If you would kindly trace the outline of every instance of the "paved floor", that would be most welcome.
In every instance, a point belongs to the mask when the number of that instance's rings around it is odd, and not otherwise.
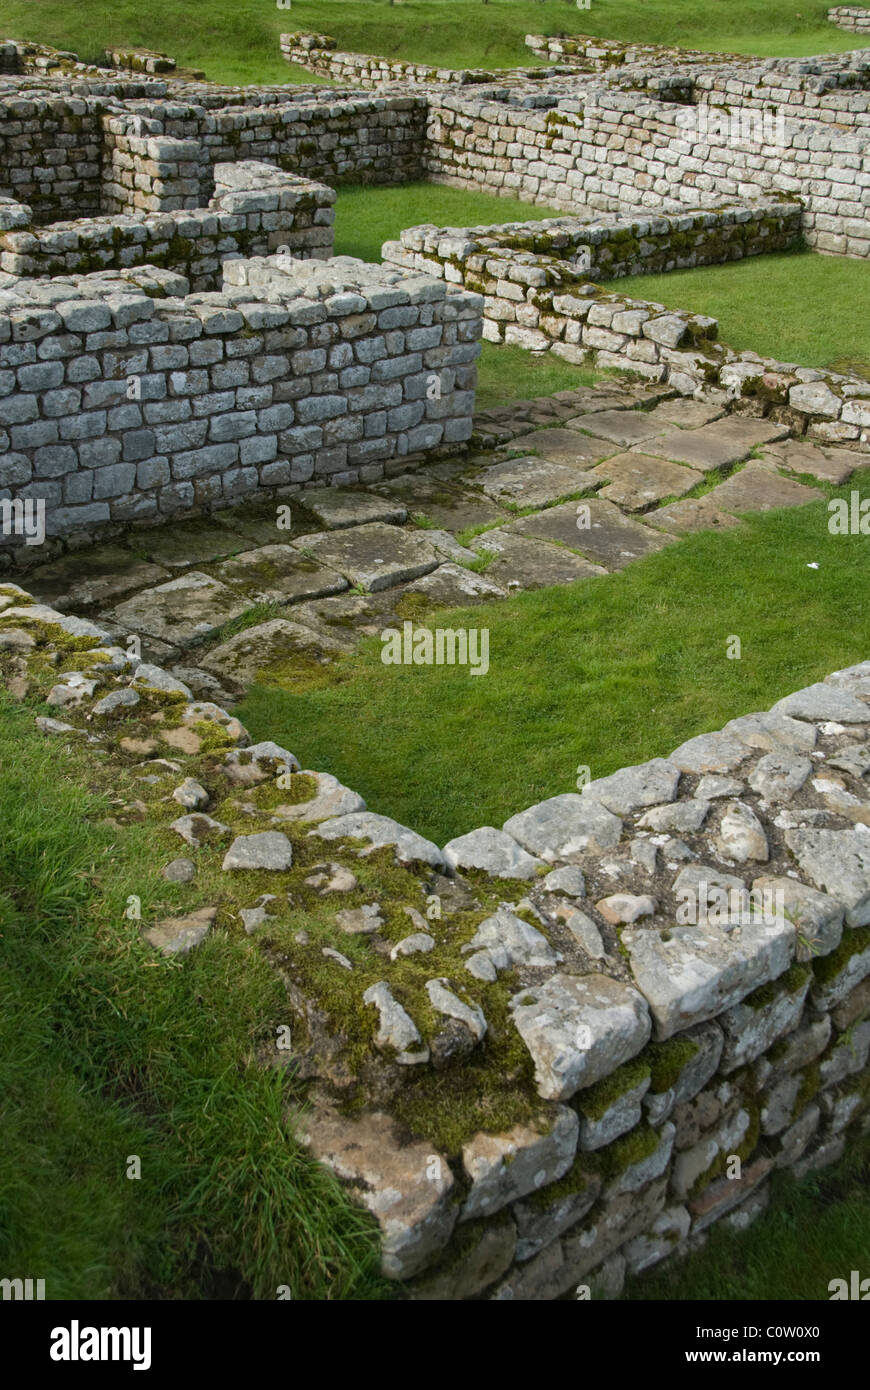
[[[176,669],[201,697],[226,699],[240,694],[256,677],[329,662],[365,635],[435,608],[489,602],[523,590],[588,581],[671,544],[685,531],[737,527],[739,513],[806,504],[825,495],[811,481],[842,483],[857,469],[870,466],[870,455],[792,440],[786,426],[727,412],[722,402],[681,399],[661,387],[607,383],[480,413],[475,419],[478,450],[436,463],[396,462],[388,480],[361,489],[313,489],[286,499],[250,504],[199,519],[131,532],[123,540],[76,552],[27,572],[24,582],[34,594],[62,610],[95,618],[123,641],[130,632],[139,635],[143,655]]]

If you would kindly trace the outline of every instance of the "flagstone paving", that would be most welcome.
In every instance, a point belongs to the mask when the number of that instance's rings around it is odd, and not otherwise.
[[[470,449],[432,462],[412,457],[391,464],[383,481],[352,488],[318,488],[154,528],[132,529],[121,537],[30,569],[22,579],[37,596],[62,610],[95,620],[124,644],[129,633],[138,636],[144,657],[172,667],[200,699],[237,696],[256,679],[290,685],[313,670],[324,671],[362,638],[448,607],[471,607],[547,586],[590,582],[672,544],[684,533],[739,527],[742,513],[806,504],[825,496],[812,480],[840,484],[870,464],[870,452],[792,439],[786,427],[768,419],[728,414],[729,402],[721,391],[686,400],[664,386],[611,381],[478,413]]]

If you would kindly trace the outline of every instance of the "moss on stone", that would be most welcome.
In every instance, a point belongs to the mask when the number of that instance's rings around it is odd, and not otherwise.
[[[616,1102],[628,1092],[639,1086],[651,1074],[650,1062],[643,1055],[624,1064],[608,1076],[580,1093],[575,1099],[575,1106],[580,1113],[591,1121],[600,1121]]]
[[[656,1094],[664,1093],[675,1086],[682,1072],[698,1053],[700,1045],[691,1038],[683,1036],[669,1039],[663,1042],[652,1042],[641,1055],[641,1059],[647,1061],[650,1067],[651,1084],[650,1091]]]
[[[831,953],[815,960],[812,969],[816,982],[822,985],[829,983],[835,979],[847,965],[852,956],[865,950],[870,946],[870,926],[847,930],[839,946]]]

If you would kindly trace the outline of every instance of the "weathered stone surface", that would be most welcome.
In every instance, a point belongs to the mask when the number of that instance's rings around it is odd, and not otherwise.
[[[684,1205],[675,1205],[667,1208],[658,1215],[647,1232],[627,1243],[624,1249],[628,1269],[632,1275],[637,1275],[670,1255],[687,1237],[691,1223],[691,1215]]]
[[[814,749],[817,741],[817,733],[814,725],[774,710],[739,717],[728,722],[722,732],[729,737],[746,744],[749,748],[775,752],[786,750],[798,753],[808,753]]]
[[[725,530],[740,525],[738,518],[710,503],[708,494],[697,498],[683,498],[647,513],[645,519],[649,524],[674,535],[679,535],[705,530]]]
[[[544,1193],[536,1200],[520,1199],[512,1208],[518,1235],[516,1250],[517,1261],[527,1261],[564,1232],[575,1226],[592,1207],[601,1190],[601,1180],[596,1174],[584,1175],[585,1183],[576,1191],[553,1199],[548,1205],[543,1202]]]
[[[621,769],[612,775],[589,782],[584,789],[584,794],[599,802],[616,815],[623,816],[631,814],[640,808],[659,803],[674,801],[680,778],[680,770],[666,759],[656,758],[646,763]]]
[[[812,764],[809,759],[783,752],[768,754],[761,759],[748,778],[749,785],[755,791],[768,803],[787,801],[802,787],[812,770]]]
[[[657,456],[694,467],[705,473],[724,466],[736,463],[746,458],[755,447],[782,437],[789,431],[765,421],[730,416],[695,430],[687,431],[676,430],[660,436],[646,446],[646,451]]]
[[[491,827],[482,827],[447,842],[442,853],[449,870],[480,869],[495,877],[521,879],[535,878],[539,868],[545,868],[543,861],[529,854],[509,835]]]
[[[561,547],[514,534],[504,528],[496,528],[474,538],[470,544],[477,554],[492,554],[495,558],[487,565],[486,576],[507,591],[536,589],[570,583],[606,573],[604,569]]]
[[[577,1148],[578,1120],[577,1113],[568,1106],[558,1106],[551,1124],[542,1131],[519,1124],[503,1134],[478,1134],[462,1147],[462,1167],[471,1186],[460,1216],[460,1221],[491,1215],[511,1202],[561,1178],[571,1166]]]
[[[140,557],[119,545],[104,545],[66,555],[28,572],[27,583],[32,594],[50,604],[60,601],[75,609],[89,609],[107,606],[131,593],[158,584],[169,577],[168,571],[160,566],[143,561]]]
[[[231,782],[244,786],[253,786],[284,773],[291,773],[299,769],[299,763],[291,752],[270,740],[250,745],[243,749],[234,749],[227,754],[222,769]]]
[[[722,856],[740,864],[750,860],[765,862],[769,859],[769,848],[764,828],[752,809],[743,803],[734,801],[728,804],[723,812],[716,844]]]
[[[134,547],[141,555],[155,563],[173,569],[214,561],[246,548],[246,536],[210,518],[183,522],[142,532],[133,538]],[[273,509],[272,528],[275,526]]]
[[[378,1220],[382,1233],[382,1268],[388,1278],[408,1279],[430,1264],[447,1243],[459,1212],[452,1198],[454,1180],[447,1163],[427,1140],[402,1143],[392,1120],[386,1114],[376,1112],[352,1121],[323,1113],[304,1119],[301,1136],[317,1158],[350,1184],[352,1193]]]
[[[413,1065],[425,1063],[429,1058],[429,1049],[423,1045],[418,1029],[406,1011],[394,998],[388,984],[382,981],[369,987],[363,994],[363,1003],[376,1007],[379,1017],[379,1025],[374,1039],[376,1047],[395,1054],[395,1061],[401,1065]]]
[[[819,888],[827,892],[845,907],[845,923],[852,928],[870,923],[870,834],[857,828],[848,830],[797,829],[787,831],[785,837],[787,845],[794,855],[801,870]]]
[[[193,881],[196,872],[194,863],[189,859],[180,857],[172,860],[161,871],[161,876],[168,881],[187,883]]]
[[[178,578],[139,593],[118,605],[104,616],[132,632],[146,634],[175,646],[187,644],[195,638],[206,635],[230,620],[241,615],[249,605],[245,599],[211,577],[197,570],[190,570]]]
[[[723,732],[718,731],[697,736],[686,741],[669,755],[669,761],[677,766],[681,772],[696,774],[707,773],[729,773],[748,757],[749,751],[745,744]]]
[[[638,822],[639,826],[657,831],[674,831],[682,834],[694,832],[701,828],[710,810],[710,801],[698,799],[688,799],[667,805],[655,806],[644,814]]]
[[[751,461],[706,495],[711,505],[733,513],[762,512],[772,509],[799,506],[822,499],[825,495],[819,490],[782,476],[767,464]]]
[[[679,497],[688,492],[703,479],[703,474],[687,467],[640,453],[619,454],[595,467],[596,481],[605,480],[606,484],[600,491],[600,496],[630,511],[643,511],[667,497]]]
[[[330,636],[290,619],[276,618],[243,630],[209,651],[200,659],[202,666],[233,686],[243,688],[259,680],[269,680],[281,677],[286,684],[296,669],[304,675],[313,664],[323,664],[344,649],[344,644]]]
[[[110,692],[93,706],[91,713],[95,718],[104,718],[118,710],[129,709],[139,704],[140,696],[134,691],[129,688]]]
[[[345,530],[299,537],[293,542],[300,551],[341,574],[351,583],[371,592],[382,590],[421,576],[434,569],[439,560],[437,553],[423,538],[423,533],[410,532],[378,522],[349,527]]]
[[[301,777],[314,779],[317,786],[317,795],[306,801],[279,805],[273,808],[272,815],[283,820],[307,822],[316,822],[366,810],[366,803],[359,794],[346,787],[330,774],[307,770],[300,773]],[[293,782],[292,776],[290,782],[292,792]]]
[[[401,595],[422,595],[435,607],[462,607],[506,597],[506,591],[487,575],[479,574],[456,563],[443,563],[429,573],[402,586]],[[476,558],[474,552],[469,552],[470,558]],[[426,532],[427,538],[432,533]]]
[[[181,917],[165,919],[159,922],[153,928],[144,929],[142,935],[152,946],[164,955],[186,955],[203,941],[214,923],[217,913],[217,907],[206,907]]]
[[[356,935],[363,934],[371,934],[377,932],[384,924],[378,903],[364,905],[358,908],[341,909],[336,915],[336,923],[343,932]]]
[[[563,893],[573,897],[584,897],[586,893],[585,880],[581,869],[575,866],[569,865],[559,869],[552,870],[541,880],[541,886],[544,891]]]
[[[365,492],[339,488],[306,489],[299,498],[300,505],[330,531],[367,523],[404,523],[407,519],[407,510],[403,505]]]
[[[777,922],[742,925],[738,940],[731,931],[710,924],[674,927],[664,934],[648,929],[626,928],[621,938],[629,953],[630,967],[638,987],[648,1002],[659,1039],[665,1039],[692,1024],[712,1018],[788,968],[794,951],[795,929],[789,922]]]
[[[784,914],[794,923],[797,933],[796,960],[803,961],[829,954],[839,945],[843,933],[844,907],[836,899],[787,876],[777,877],[761,877],[752,882],[753,893],[772,894],[781,903]]]
[[[568,930],[583,949],[594,959],[601,959],[607,955],[606,948],[600,930],[596,923],[584,912],[575,909],[559,914]]]
[[[609,849],[619,843],[623,823],[592,796],[578,793],[567,793],[546,800],[512,817],[504,823],[503,829],[532,854],[547,862],[572,860],[589,851]]]
[[[536,454],[546,461],[579,469],[590,469],[609,454],[615,451],[614,447],[575,429],[541,429],[514,439],[511,444],[512,451]]]
[[[308,833],[327,840],[358,839],[368,841],[373,849],[388,845],[394,846],[397,861],[407,863],[419,861],[441,869],[444,865],[443,855],[437,846],[390,818],[369,812],[361,812],[337,817],[322,823]]]
[[[242,594],[250,604],[262,602],[283,603],[314,599],[340,593],[348,588],[348,581],[335,571],[304,557],[292,545],[273,543],[254,550],[243,551],[215,567],[214,578]]]
[[[582,1092],[577,1106],[580,1118],[579,1147],[585,1151],[594,1151],[612,1142],[635,1127],[642,1120],[642,1102],[650,1084],[650,1079],[647,1075],[642,1077],[613,1100],[602,1113],[591,1113],[584,1109]]]
[[[463,953],[472,952],[466,963],[468,969],[478,978],[492,980],[501,971],[516,965],[543,967],[556,964],[557,957],[544,935],[537,929],[512,912],[509,904],[502,904],[497,911],[479,924],[473,937],[462,949]]]
[[[634,410],[614,410],[594,413],[584,419],[584,431],[623,446],[642,443],[662,433],[662,424],[648,413]]]
[[[580,552],[591,561],[609,570],[620,570],[634,560],[662,549],[671,542],[671,538],[625,515],[611,502],[595,497],[579,502],[568,502],[512,523],[510,529],[514,534],[558,542]]]
[[[474,1299],[505,1274],[513,1261],[517,1248],[517,1236],[515,1224],[508,1214],[503,1217],[489,1221],[483,1229],[478,1240],[470,1251],[463,1247],[455,1262],[448,1259],[443,1270],[414,1284],[410,1291],[411,1301],[456,1301]]]
[[[721,1070],[726,1074],[762,1055],[774,1042],[797,1026],[802,1014],[811,978],[809,970],[793,991],[785,988],[769,1003],[753,1006],[752,996],[719,1015],[718,1022],[726,1037],[721,1063]]]
[[[590,472],[540,458],[514,459],[498,462],[484,470],[475,480],[492,500],[511,503],[518,506],[546,506],[567,497],[598,486],[601,479]]]
[[[209,803],[209,795],[203,786],[193,778],[187,777],[172,793],[173,799],[188,810],[200,810]]]
[[[429,952],[435,948],[436,943],[434,938],[429,933],[420,931],[403,938],[390,949],[390,959],[392,960],[411,955]]]
[[[840,448],[826,448],[814,445],[806,441],[790,438],[765,446],[763,458],[771,460],[798,475],[811,475],[823,481],[837,485],[847,480],[857,468],[866,467],[870,461],[868,455]]]
[[[539,987],[514,995],[510,1006],[514,1022],[534,1061],[537,1089],[545,1099],[564,1099],[603,1078],[639,1052],[649,1039],[651,1027],[646,1003],[636,990],[601,975],[571,976],[556,974]]]
[[[202,813],[196,813],[180,817],[172,822],[169,828],[175,831],[187,843],[195,848],[203,844],[230,834],[230,827]]]
[[[452,989],[448,988],[448,982],[443,979],[427,981],[426,988],[431,1004],[437,1012],[462,1024],[467,1028],[477,1042],[482,1041],[487,1031],[487,1024],[482,1010],[478,1005],[464,1002]],[[432,949],[435,943],[430,936],[426,939],[432,942],[432,947],[426,946],[425,950]]]
[[[831,721],[843,724],[870,723],[870,706],[845,689],[840,689],[824,682],[820,682],[783,698],[772,707],[773,712],[779,712],[802,720]]]
[[[223,870],[261,870],[280,871],[289,869],[292,864],[292,846],[286,836],[279,832],[269,831],[236,838],[225,855],[222,865]]]
[[[604,919],[613,925],[632,923],[642,917],[654,914],[657,906],[656,901],[649,895],[616,894],[600,900],[596,904],[596,909]]]

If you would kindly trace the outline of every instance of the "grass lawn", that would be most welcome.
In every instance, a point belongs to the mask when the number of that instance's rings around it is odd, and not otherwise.
[[[870,265],[860,260],[826,256],[808,251],[765,255],[727,264],[612,281],[603,286],[613,292],[661,302],[667,306],[712,315],[719,320],[719,338],[731,348],[754,350],[764,355],[810,367],[827,368],[870,376],[870,323],[866,312],[870,296]]]
[[[398,239],[403,229],[428,223],[441,227],[463,227],[533,221],[566,215],[554,209],[522,202],[517,199],[424,182],[416,182],[397,187],[373,187],[369,185],[346,185],[338,189],[335,211],[335,254],[353,256],[372,262],[381,262],[381,247],[385,241]]]
[[[255,686],[238,712],[255,738],[272,738],[292,748],[304,765],[332,772],[364,795],[373,811],[390,815],[439,843],[479,825],[501,825],[508,816],[545,797],[573,790],[578,765],[589,765],[594,777],[668,752],[680,742],[748,711],[763,709],[785,694],[868,655],[870,555],[866,536],[831,536],[824,502],[800,508],[753,516],[741,531],[699,534],[610,576],[525,595],[438,619],[437,626],[489,627],[490,669],[485,677],[470,677],[467,668],[383,666],[380,641],[374,636],[342,664],[338,683],[301,692]],[[726,659],[726,639],[733,634],[742,638],[742,660]],[[854,485],[870,495],[870,478]]]
[[[760,55],[797,56],[857,47],[861,39],[826,23],[827,0],[804,0],[799,12],[793,4],[774,9],[767,0],[709,0],[703,7],[687,0],[596,0],[589,11],[578,11],[573,0],[404,0],[392,6],[387,0],[293,0],[292,8],[279,9],[273,0],[151,0],[147,6],[131,0],[4,0],[0,22],[4,35],[32,39],[77,51],[82,57],[95,57],[106,45],[137,44],[168,51],[183,65],[203,68],[211,80],[234,83],[312,81],[302,69],[292,69],[279,57],[278,34],[296,30],[331,33],[342,48],[438,65],[500,67],[531,64],[532,55],[523,42],[526,32],[575,33]]]
[[[158,875],[168,855],[155,825],[111,823],[112,799],[136,796],[136,783],[127,772],[101,788],[107,772],[93,757],[59,750],[34,729],[32,708],[14,707],[3,693],[0,697],[0,771],[4,787],[3,835],[0,839],[0,1145],[0,1268],[45,1279],[48,1299],[276,1297],[278,1285],[290,1285],[294,1299],[377,1299],[383,1295],[372,1223],[294,1141],[283,1110],[293,1094],[282,1070],[265,1068],[253,1055],[286,1019],[286,1001],[277,976],[243,932],[216,929],[188,961],[157,958],[124,915],[130,893],[141,898],[143,921],[192,899]],[[198,875],[193,906],[227,899],[218,862]],[[141,1159],[141,1179],[126,1176],[131,1155]]]

